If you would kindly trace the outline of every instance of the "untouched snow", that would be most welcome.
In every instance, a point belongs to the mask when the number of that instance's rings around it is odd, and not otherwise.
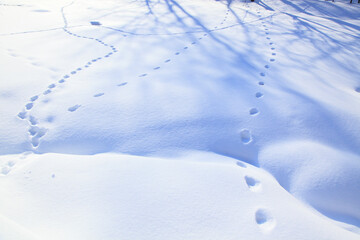
[[[360,63],[360,5],[345,1],[269,0],[252,3],[243,1],[177,0],[152,1],[78,0],[73,1],[13,0],[0,2],[0,28],[0,239],[253,239],[360,239]]]

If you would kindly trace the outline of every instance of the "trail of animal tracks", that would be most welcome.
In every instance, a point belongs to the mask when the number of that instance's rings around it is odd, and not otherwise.
[[[359,76],[360,70],[360,5],[345,1],[269,0],[261,1],[165,0],[161,1],[69,0],[52,1],[40,0],[5,0],[0,3],[0,26],[0,239],[62,239],[130,239],[197,239],[335,239],[359,239],[360,229],[360,88]]]

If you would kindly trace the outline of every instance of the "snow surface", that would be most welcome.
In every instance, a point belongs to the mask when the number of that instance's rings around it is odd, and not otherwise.
[[[12,0],[0,2],[0,194],[0,239],[253,239],[360,239],[360,33],[360,5],[346,1],[274,0],[259,1],[169,0],[157,1],[69,0]]]

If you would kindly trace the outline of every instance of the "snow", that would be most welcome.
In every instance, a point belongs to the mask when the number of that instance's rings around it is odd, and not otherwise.
[[[254,239],[360,239],[360,109],[359,81],[360,63],[360,5],[345,1],[271,0],[251,2],[242,1],[178,0],[151,1],[79,0],[72,1],[15,0],[0,2],[0,26],[0,226],[0,239]]]

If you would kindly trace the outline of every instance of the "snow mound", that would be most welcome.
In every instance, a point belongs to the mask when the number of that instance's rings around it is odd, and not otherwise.
[[[283,187],[295,196],[309,204],[325,215],[337,220],[358,226],[360,226],[360,174],[360,157],[349,152],[344,151],[317,142],[296,140],[292,141],[283,142],[271,145],[262,150],[259,155],[259,163],[261,167],[273,174],[273,175]]]

